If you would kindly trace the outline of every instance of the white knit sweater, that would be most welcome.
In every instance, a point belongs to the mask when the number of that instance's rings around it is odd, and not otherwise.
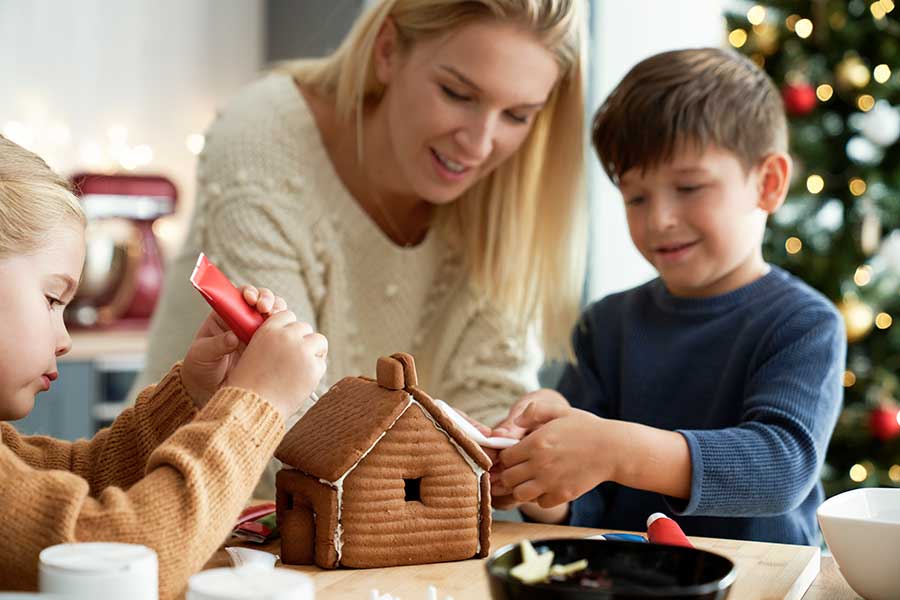
[[[236,283],[268,287],[285,298],[293,312],[329,338],[329,365],[319,393],[346,375],[374,375],[376,357],[403,350],[415,356],[420,387],[488,425],[501,418],[514,400],[537,386],[536,372],[542,357],[535,341],[515,336],[513,327],[467,281],[459,254],[434,230],[416,248],[396,246],[356,203],[335,173],[310,110],[289,76],[273,74],[261,79],[238,95],[211,126],[198,169],[198,197],[187,241],[167,273],[165,291],[154,318],[146,367],[135,388],[158,380],[184,353],[209,308],[187,280],[201,250]]]

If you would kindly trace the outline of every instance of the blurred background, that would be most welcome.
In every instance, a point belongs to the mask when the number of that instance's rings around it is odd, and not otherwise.
[[[234,93],[281,59],[327,54],[337,46],[359,12],[370,3],[363,0],[0,0],[0,132],[41,155],[62,174],[79,178],[91,220],[88,259],[80,298],[69,315],[76,338],[59,383],[51,393],[61,400],[39,402],[34,413],[16,425],[21,429],[73,439],[91,434],[121,411],[130,382],[143,365],[144,329],[159,292],[166,260],[180,244],[193,205],[195,158],[203,148],[205,127]],[[835,301],[846,320],[851,351],[845,376],[846,404],[828,457],[825,476],[829,493],[864,485],[900,486],[900,388],[900,327],[894,325],[900,306],[900,14],[891,0],[744,2],[736,0],[684,0],[669,2],[591,1],[588,116],[629,68],[652,53],[680,47],[726,45],[746,54],[768,71],[782,92],[791,125],[796,171],[789,201],[770,223],[766,244],[766,257],[804,279]],[[655,275],[629,241],[620,197],[589,154],[591,222],[590,263],[586,278],[586,301],[642,283]]]

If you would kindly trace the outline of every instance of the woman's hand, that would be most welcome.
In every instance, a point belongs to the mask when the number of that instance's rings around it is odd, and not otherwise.
[[[184,358],[181,373],[182,383],[197,408],[201,409],[224,381],[239,359],[244,348],[234,333],[229,330],[225,322],[215,312],[211,312],[198,331]],[[244,285],[241,289],[243,299],[265,317],[286,309],[286,302],[268,289]]]

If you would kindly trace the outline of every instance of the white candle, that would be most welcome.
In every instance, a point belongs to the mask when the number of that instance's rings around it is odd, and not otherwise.
[[[240,567],[212,569],[198,573],[190,578],[186,600],[314,600],[315,593],[312,579],[304,574],[284,568],[269,568],[256,565],[248,565]]]
[[[158,600],[158,565],[156,553],[148,547],[134,544],[97,542],[65,544],[48,547],[39,554],[39,587],[42,593],[64,593],[73,598],[90,598],[96,600],[116,600],[127,597],[132,600]]]

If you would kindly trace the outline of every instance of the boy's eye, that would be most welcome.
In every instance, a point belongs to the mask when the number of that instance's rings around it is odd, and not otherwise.
[[[449,87],[445,85],[439,85],[444,94],[449,98],[453,100],[460,101],[468,101],[472,98],[458,93]]]
[[[685,186],[678,186],[677,189],[678,192],[687,194],[694,193],[702,189],[705,185],[689,185]]]
[[[641,204],[645,201],[643,196],[633,196],[635,197],[626,198],[625,202],[626,206],[636,206]]]

